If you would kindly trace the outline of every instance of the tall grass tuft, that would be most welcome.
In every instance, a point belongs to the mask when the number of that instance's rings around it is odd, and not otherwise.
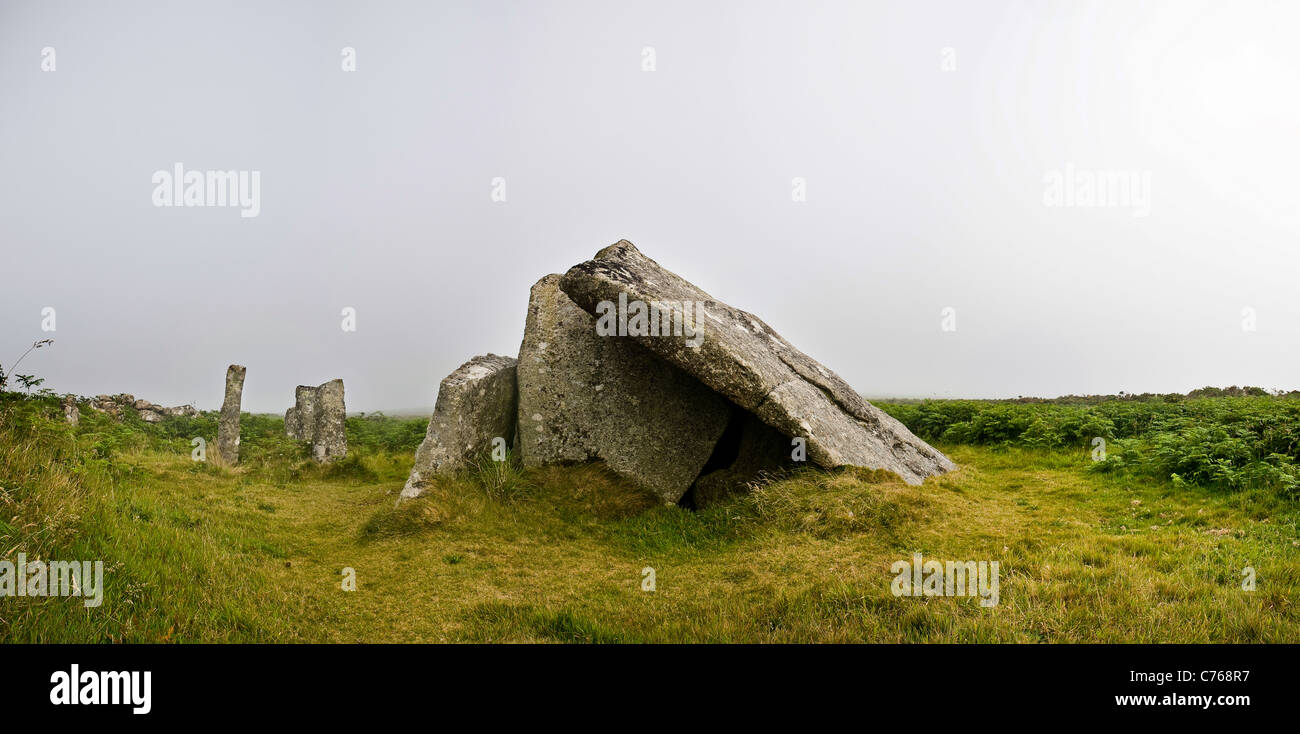
[[[483,452],[474,458],[468,473],[489,499],[508,502],[525,498],[534,487],[525,475],[517,455],[507,452],[502,460],[494,460],[489,452]]]

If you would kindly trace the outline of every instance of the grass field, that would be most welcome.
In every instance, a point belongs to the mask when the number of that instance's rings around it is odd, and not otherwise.
[[[805,469],[702,512],[663,507],[596,465],[523,471],[497,465],[442,483],[426,497],[396,506],[421,421],[349,419],[351,457],[339,465],[316,468],[294,444],[278,438],[278,418],[245,415],[246,464],[236,469],[192,461],[187,435],[206,435],[212,416],[168,426],[119,425],[88,411],[76,430],[60,422],[53,400],[9,402],[0,432],[0,558],[104,559],[104,605],[87,610],[78,598],[0,598],[0,640],[8,642],[1287,642],[1300,641],[1300,506],[1273,486],[1227,490],[1126,472],[1096,471],[1085,443],[1072,448],[937,443],[961,468],[915,488],[881,472]],[[927,559],[1000,562],[999,604],[985,609],[973,598],[893,596],[891,565],[917,552]],[[356,591],[342,590],[344,568],[355,569]],[[645,568],[654,568],[654,591],[642,590]],[[1246,567],[1254,569],[1255,590],[1241,588]]]

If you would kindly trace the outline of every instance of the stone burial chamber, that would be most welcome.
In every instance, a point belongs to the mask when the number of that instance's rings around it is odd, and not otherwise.
[[[616,473],[671,503],[702,507],[743,489],[762,476],[811,462],[822,467],[856,466],[888,470],[913,485],[956,466],[894,419],[868,403],[835,373],[801,352],[754,315],[727,305],[653,261],[625,240],[600,250],[593,259],[539,280],[531,289],[518,359],[489,355],[472,358],[441,382],[434,413],[401,498],[418,497],[437,476],[459,472],[494,445],[510,444],[524,467],[601,461]]]

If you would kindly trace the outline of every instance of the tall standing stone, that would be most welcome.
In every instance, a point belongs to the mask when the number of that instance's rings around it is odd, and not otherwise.
[[[286,435],[297,440],[310,442],[314,441],[314,436],[316,416],[316,402],[318,387],[298,385],[295,390],[295,405],[286,412],[285,422],[286,426]]]
[[[315,387],[299,385],[295,390],[295,405],[287,410],[285,417],[285,434],[294,439],[311,443],[311,452],[314,459],[321,464],[346,457],[346,419],[343,380],[336,379]]]
[[[344,382],[340,379],[335,379],[319,386],[315,391],[314,408],[315,418],[311,429],[312,451],[313,457],[319,464],[344,458],[347,452],[344,392]]]
[[[230,365],[227,371],[224,400],[220,415],[218,432],[217,449],[223,460],[232,465],[238,464],[239,456],[240,437],[239,433],[243,383],[245,378],[246,367],[239,365]]]

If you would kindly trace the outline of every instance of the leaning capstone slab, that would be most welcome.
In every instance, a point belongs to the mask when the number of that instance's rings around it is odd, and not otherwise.
[[[514,440],[517,402],[516,389],[516,359],[492,354],[473,357],[442,380],[425,437],[416,452],[414,465],[401,494],[402,499],[421,496],[434,476],[451,474],[468,466],[475,457],[494,448],[494,441],[499,439],[502,450]]]
[[[217,449],[223,460],[232,465],[238,464],[240,440],[240,421],[242,390],[246,372],[246,367],[239,365],[230,365],[227,371],[224,400],[219,419]]]
[[[625,240],[600,250],[593,259],[570,268],[561,281],[562,290],[587,313],[606,319],[616,315],[619,331],[710,387],[788,437],[806,437],[808,458],[823,467],[851,465],[890,470],[912,485],[956,467],[947,457],[916,437],[899,422],[868,403],[835,373],[795,348],[758,317],[724,303],[656,263]],[[645,321],[636,318],[648,308],[653,312],[684,314],[688,328],[680,332],[658,331],[643,338],[631,338],[648,330]],[[622,304],[642,304],[636,313]]]
[[[731,414],[727,401],[692,376],[643,348],[637,341],[596,333],[596,320],[561,291],[559,275],[547,275],[532,287],[518,365],[519,407],[518,411],[519,451],[526,467],[601,460],[613,471],[654,492],[666,503],[675,503],[687,492],[710,456]]]

